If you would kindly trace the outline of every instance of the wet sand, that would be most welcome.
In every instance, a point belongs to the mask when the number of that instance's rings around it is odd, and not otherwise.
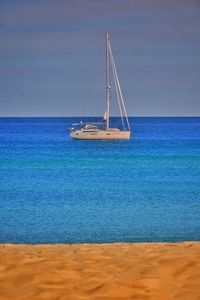
[[[109,244],[37,245],[16,245],[10,244],[0,245],[0,299],[18,299],[29,300],[33,299],[38,300],[46,299],[85,300],[89,299],[102,300],[134,299],[159,300],[177,299],[184,300],[200,300],[200,242],[169,243],[151,243],[131,244],[127,243]]]

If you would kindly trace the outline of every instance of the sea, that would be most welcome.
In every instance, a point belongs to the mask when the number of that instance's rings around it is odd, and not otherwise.
[[[134,117],[130,119],[132,131],[131,141],[92,141],[74,140],[69,137],[68,126],[85,118],[0,118],[0,243],[100,243],[123,242],[160,242],[195,241],[200,240],[200,117]],[[112,118],[113,127],[118,122],[117,118]]]

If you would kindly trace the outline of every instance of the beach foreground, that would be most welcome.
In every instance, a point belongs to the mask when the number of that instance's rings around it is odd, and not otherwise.
[[[40,245],[26,245],[0,244],[0,299],[38,299],[68,299],[72,300],[85,299],[94,299],[98,300],[115,299],[147,299],[158,300],[167,299],[196,300],[200,299],[200,242],[185,242],[181,243],[139,243],[131,244],[127,243],[107,244]]]

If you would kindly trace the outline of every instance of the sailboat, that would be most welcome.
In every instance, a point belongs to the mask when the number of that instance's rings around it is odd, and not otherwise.
[[[130,126],[122,93],[117,72],[116,67],[114,60],[111,46],[108,33],[106,33],[106,91],[106,108],[103,120],[102,122],[81,122],[78,124],[73,124],[70,129],[71,133],[70,132],[70,137],[74,139],[85,140],[129,140],[131,132]],[[110,73],[110,69],[112,69],[112,76],[113,76],[120,113],[122,126],[119,128],[112,128],[110,120],[110,77],[111,77]]]

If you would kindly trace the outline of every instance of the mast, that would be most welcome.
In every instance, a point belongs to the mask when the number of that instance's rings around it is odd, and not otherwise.
[[[110,82],[109,73],[109,51],[108,46],[109,40],[108,31],[106,34],[106,129],[110,129],[109,128],[110,123],[109,125],[110,111],[110,89],[109,80]]]

